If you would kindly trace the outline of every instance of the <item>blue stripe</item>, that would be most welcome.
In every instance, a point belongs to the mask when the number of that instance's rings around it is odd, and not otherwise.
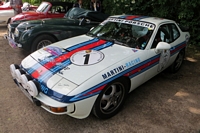
[[[135,20],[140,21],[142,19],[150,17],[148,16],[141,16],[137,18],[132,19]]]

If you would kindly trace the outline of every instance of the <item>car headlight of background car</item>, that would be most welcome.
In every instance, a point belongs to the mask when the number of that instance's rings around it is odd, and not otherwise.
[[[8,31],[11,31],[11,25],[9,24],[7,25]]]
[[[9,23],[7,27],[8,29],[8,36],[11,37],[11,25]]]
[[[19,31],[16,27],[14,34],[15,37],[19,37]],[[14,39],[14,38],[13,37],[13,39]]]

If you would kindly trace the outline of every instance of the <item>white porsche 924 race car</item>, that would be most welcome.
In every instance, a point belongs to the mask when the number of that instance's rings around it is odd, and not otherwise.
[[[178,71],[181,66],[184,59],[185,50],[190,37],[190,34],[171,20],[145,16],[123,15],[125,16],[112,16],[107,19],[98,26],[92,29],[85,35],[75,37],[58,42],[43,48],[29,55],[22,61],[20,65],[12,64],[10,66],[10,71],[15,82],[21,89],[27,97],[37,105],[54,114],[65,114],[79,119],[86,118],[91,112],[99,118],[106,119],[111,117],[118,113],[125,101],[127,94],[143,83],[167,68],[174,72]]]

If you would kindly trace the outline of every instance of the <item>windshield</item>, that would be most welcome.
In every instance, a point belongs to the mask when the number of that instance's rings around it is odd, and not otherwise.
[[[99,37],[97,38],[104,39],[110,41],[114,41],[116,44],[123,45],[128,47],[141,49],[145,49],[146,45],[147,45],[150,38],[152,34],[155,27],[153,24],[149,23],[132,21],[133,20],[123,20],[122,18],[121,21],[116,21],[113,18],[112,20],[109,18],[103,22],[98,26],[87,33],[88,36]],[[119,20],[121,20],[120,19],[116,19]]]
[[[45,12],[48,8],[50,5],[48,3],[44,2],[43,3],[42,2],[38,8],[37,8],[36,12]]]

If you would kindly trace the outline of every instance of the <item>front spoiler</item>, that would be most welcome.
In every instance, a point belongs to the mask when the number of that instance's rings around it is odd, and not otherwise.
[[[35,105],[40,106],[47,111],[53,114],[60,115],[66,114],[70,114],[70,113],[74,112],[75,108],[75,107],[74,103],[66,104],[68,103],[63,103],[56,101],[53,99],[52,99],[41,92],[39,93],[37,97],[32,97],[24,87],[15,79],[14,80],[14,81],[20,89],[30,101],[34,103]],[[67,109],[67,111],[66,112],[58,113],[52,112],[50,109],[50,107],[66,107]]]

